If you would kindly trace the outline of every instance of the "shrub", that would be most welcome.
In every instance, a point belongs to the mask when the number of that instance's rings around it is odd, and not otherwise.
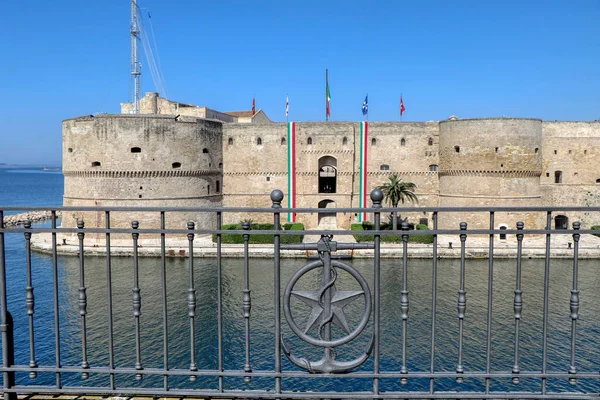
[[[409,243],[416,243],[429,244],[433,243],[433,235],[432,234],[428,235],[410,235],[408,239]],[[402,243],[402,235],[400,232],[399,234],[389,235],[381,235],[381,243]],[[374,242],[374,234],[355,234],[354,237],[357,242]],[[364,231],[364,224],[351,224],[351,230],[356,231]],[[417,225],[417,230],[429,230],[427,226],[423,224]],[[388,230],[383,228],[382,228],[382,230]]]
[[[252,244],[274,244],[274,235],[252,235],[251,231],[264,230],[273,230],[274,226],[272,223],[253,223],[251,224],[249,243]],[[244,244],[243,234],[221,234],[221,243],[228,244]],[[281,235],[281,244],[301,243],[303,239],[303,235]],[[301,223],[288,223],[284,225],[284,230],[304,230],[304,225]],[[222,230],[243,230],[241,223],[236,224],[227,224],[222,226]],[[212,234],[212,241],[216,242],[217,238],[217,234]]]
[[[355,234],[357,235],[353,235],[357,243],[366,242],[373,242],[375,237],[371,234]],[[354,231],[362,231],[367,230],[364,223],[354,223],[356,224],[351,224],[351,230]],[[372,224],[371,227],[372,229]]]
[[[595,225],[597,226],[593,226],[592,225],[591,230],[599,230],[600,232],[600,225]],[[600,233],[596,234],[592,234],[595,236],[600,237]]]

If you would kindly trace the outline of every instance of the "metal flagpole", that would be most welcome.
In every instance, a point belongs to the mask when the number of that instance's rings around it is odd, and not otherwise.
[[[326,105],[326,121],[328,121],[329,111],[329,107],[328,88],[328,69],[326,69],[326,89],[325,93]]]
[[[289,123],[289,97],[287,93],[286,96],[286,122]]]

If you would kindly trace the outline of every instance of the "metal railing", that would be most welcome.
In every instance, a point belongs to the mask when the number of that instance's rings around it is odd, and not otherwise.
[[[579,366],[597,366],[600,341],[588,340],[581,351],[577,328],[580,317],[579,256],[580,237],[595,233],[576,222],[567,230],[551,230],[553,212],[581,211],[600,214],[600,207],[573,207],[419,208],[402,210],[432,213],[433,230],[415,231],[404,222],[400,231],[381,230],[381,215],[394,209],[382,208],[382,193],[372,192],[373,207],[366,210],[373,218],[372,243],[340,243],[333,237],[358,233],[349,230],[283,231],[281,213],[318,213],[321,209],[282,209],[283,192],[272,192],[272,209],[246,208],[179,209],[171,208],[97,208],[53,207],[50,227],[0,227],[0,282],[3,390],[5,398],[15,399],[18,393],[179,396],[239,398],[542,398],[564,399],[597,398],[600,390],[600,372]],[[560,323],[570,325],[568,354],[561,354],[561,363],[550,363],[552,330],[550,325],[552,237],[563,234],[572,239],[571,274],[557,279],[569,282],[569,295],[558,301],[564,305]],[[540,292],[541,318],[540,336],[522,335],[527,326],[527,290],[523,286],[523,239],[537,234],[545,237],[542,286],[529,290]],[[159,305],[152,319],[153,338],[144,340],[142,318],[144,302],[140,287],[147,270],[138,252],[140,234],[160,237]],[[272,304],[259,312],[264,316],[254,324],[252,286],[251,235],[273,235],[270,283],[266,285]],[[94,272],[94,284],[102,283],[105,299],[93,299],[102,303],[103,334],[89,331],[88,306],[92,299],[86,274],[91,272],[86,251],[86,234],[105,234],[104,279]],[[222,236],[228,234],[242,234],[244,246],[239,248],[243,271],[237,322],[224,321],[230,288],[223,269]],[[31,253],[31,234],[48,235],[51,245],[51,278],[44,289],[51,304],[45,325],[36,324],[38,301],[34,293],[36,266]],[[197,311],[203,300],[197,290],[198,275],[207,276],[207,270],[197,270],[202,261],[193,257],[198,235],[214,234],[216,255],[213,280],[211,323],[202,320]],[[127,258],[132,311],[125,317],[115,299],[124,297],[115,288],[115,258],[111,253],[111,234],[131,235],[132,258]],[[427,272],[430,293],[426,300],[411,300],[411,281],[410,236],[433,234],[433,244],[419,246],[430,251]],[[488,242],[487,286],[477,292],[485,297],[467,300],[467,237],[478,237]],[[166,243],[171,235],[185,236],[188,242],[187,261],[187,278],[176,283],[188,289],[169,292]],[[396,305],[383,307],[382,236],[400,235],[392,277],[398,277]],[[456,265],[456,294],[449,298],[439,288],[448,278],[449,270],[440,272],[439,239],[444,235],[456,235],[460,243]],[[512,266],[515,279],[508,282],[495,282],[495,243],[500,233],[516,239]],[[527,229],[521,221],[512,229],[495,229],[494,217],[497,212],[537,212],[547,215],[546,229]],[[471,301],[485,317],[479,331],[483,363],[470,363],[465,349],[469,310]],[[251,230],[247,221],[241,230],[222,230],[223,216],[229,213],[272,213],[273,230]],[[217,229],[198,229],[192,221],[180,229],[166,229],[166,214],[194,211],[216,214]],[[438,215],[460,212],[488,214],[491,228],[470,230],[464,222],[454,229],[438,229]],[[91,211],[103,213],[106,228],[86,228],[82,220],[75,228],[57,228],[56,211]],[[158,213],[161,225],[160,229],[144,229],[134,220],[129,228],[111,228],[111,213],[128,211]],[[57,239],[62,234],[77,234],[77,268],[61,273]],[[335,257],[336,250],[371,250],[370,268],[358,267]],[[511,286],[510,315],[495,316],[494,290]],[[282,270],[282,253],[291,250],[317,251],[317,259],[295,260],[291,267]],[[10,235],[24,238],[24,262],[6,251],[5,241]],[[188,320],[173,325],[171,299],[180,296]],[[316,235],[321,237],[317,243],[281,244],[284,235]],[[22,313],[22,289],[16,282],[25,283],[25,326],[14,326],[12,313]],[[77,318],[64,322],[65,303],[76,297]],[[268,331],[268,342],[260,338],[261,363],[254,360],[258,332]],[[600,319],[592,317],[586,328],[593,337],[600,334]],[[450,302],[454,305],[454,323],[445,325],[449,317],[439,308]],[[54,355],[52,363],[41,363],[35,353],[41,348]],[[66,278],[75,280],[76,292],[64,294],[61,288]],[[533,346],[541,356],[523,360],[523,348]],[[116,319],[128,319],[129,331],[116,333]],[[512,360],[495,369],[494,358],[500,352]],[[215,338],[212,348],[198,345],[204,334]],[[237,334],[226,334],[227,324],[243,323]],[[105,348],[100,357],[90,355],[89,346]],[[331,212],[359,213],[365,209],[327,209]],[[439,359],[441,353],[450,354],[451,368]],[[28,357],[29,363],[15,363],[15,353]],[[408,354],[418,354],[422,361],[418,369]],[[173,362],[174,357],[187,358],[189,367]],[[233,366],[224,358],[241,351]],[[146,366],[144,356],[150,353],[156,362]],[[19,337],[20,348],[15,347],[15,332],[29,337]],[[503,336],[493,335],[496,326],[503,326]],[[65,357],[65,346],[79,349]],[[0,222],[4,214],[18,207],[0,209]],[[123,362],[121,351],[135,356]],[[467,385],[467,381],[481,382],[480,386]],[[549,385],[550,380],[569,385]],[[41,375],[52,376],[40,382]],[[591,310],[598,306],[586,303]]]

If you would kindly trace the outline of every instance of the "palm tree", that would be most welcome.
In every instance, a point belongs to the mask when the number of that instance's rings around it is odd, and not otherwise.
[[[396,173],[393,173],[388,177],[389,181],[378,187],[384,194],[387,203],[396,208],[400,202],[403,204],[407,201],[411,203],[418,203],[418,199],[415,193],[416,185],[410,182],[403,182]],[[396,212],[393,210],[392,215],[393,230],[397,230],[397,219]]]

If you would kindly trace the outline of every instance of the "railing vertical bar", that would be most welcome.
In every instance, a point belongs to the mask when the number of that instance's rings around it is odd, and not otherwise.
[[[460,268],[460,287],[458,293],[458,300],[457,305],[459,324],[458,360],[456,370],[457,374],[462,374],[464,370],[462,363],[463,349],[463,321],[465,316],[466,306],[466,291],[464,290],[465,276],[465,244],[467,235],[464,233],[460,235],[461,245]],[[460,222],[460,229],[464,231],[467,229],[467,222]],[[463,382],[463,377],[460,375],[455,379],[459,384]]]
[[[138,274],[139,270],[138,259],[138,241],[139,235],[136,231],[139,227],[139,221],[133,221],[131,225],[133,230],[132,234],[133,244],[133,270],[134,274],[133,279],[132,300],[133,306],[133,314],[135,321],[136,360],[135,367],[138,371],[144,370],[143,369],[141,358],[140,322],[141,310],[141,297],[139,285],[139,278]],[[136,380],[142,380],[143,376],[140,372],[135,375]]]
[[[165,216],[165,211],[160,211],[160,226],[162,231],[160,236],[161,250],[161,281],[163,321],[163,365],[165,372],[169,370],[168,336],[168,316],[167,301],[166,266],[166,237],[164,231],[166,229]],[[166,373],[163,377],[163,386],[165,391],[169,390],[169,385],[168,376]]]
[[[5,257],[5,245],[4,232],[0,232],[0,313],[1,323],[0,328],[2,336],[2,353],[3,367],[7,368],[14,364],[14,351],[13,328],[12,317],[8,311],[7,296],[6,268]],[[15,373],[4,370],[3,375],[3,389],[11,389],[15,383]],[[7,400],[17,400],[17,394],[12,392],[4,392],[4,398]],[[4,230],[4,212],[0,209],[0,228]]]
[[[60,339],[60,316],[59,311],[58,278],[58,265],[57,242],[57,218],[56,211],[52,209],[51,214],[52,240],[52,255],[53,277],[53,299],[54,305],[55,347],[55,358],[56,368],[61,368]],[[62,387],[61,376],[61,372],[56,372],[56,388],[59,389]]]
[[[405,234],[409,227],[408,224],[405,220],[401,225],[401,229],[405,232],[402,235],[403,248],[402,267],[402,286],[400,308],[401,308],[402,328],[402,361],[401,374],[407,374],[408,372],[406,359],[407,345],[407,324],[409,308],[409,292],[407,288],[407,264],[408,242],[408,234]],[[404,385],[408,384],[408,379],[406,377],[402,377],[400,381]]]
[[[543,329],[542,336],[543,334],[542,353],[542,374],[546,374],[547,370],[547,335],[549,314],[548,316],[549,308],[549,283],[551,243],[551,226],[552,220],[551,211],[547,211],[547,218],[546,231],[547,229],[545,248],[544,282],[543,313]],[[546,395],[547,379],[544,375],[542,378],[542,389],[541,391],[542,395]]]
[[[112,285],[112,274],[111,251],[110,222],[110,212],[105,210],[105,225],[107,230],[105,235],[106,245],[106,259],[107,289],[108,333],[109,366],[111,370],[114,369],[114,348],[113,335],[114,331],[113,326],[113,308]],[[111,389],[115,390],[115,374],[111,372],[109,376]]]
[[[576,374],[577,370],[575,364],[576,338],[576,325],[578,317],[579,307],[578,272],[578,257],[580,233],[574,233],[573,236],[574,244],[573,267],[573,280],[570,301],[570,316],[572,320],[571,329],[571,352],[570,365],[568,370],[569,374]],[[580,222],[573,222],[573,229],[577,231],[580,229]],[[569,378],[569,383],[574,385],[578,382],[574,376],[573,378]]]
[[[187,233],[188,243],[188,251],[189,273],[189,285],[187,301],[188,305],[188,314],[190,326],[190,371],[194,372],[198,371],[196,360],[195,327],[196,305],[196,291],[194,281],[194,264],[193,259],[194,243],[194,233]],[[195,223],[190,221],[187,224],[187,229],[193,231],[195,227]],[[193,382],[197,379],[196,375],[192,374],[189,379]]]
[[[247,233],[243,234],[244,246],[244,275],[242,308],[245,325],[245,357],[244,372],[250,373],[252,370],[250,360],[250,324],[251,304],[251,300],[249,284],[249,241],[250,235]],[[250,223],[246,221],[243,224],[242,228],[247,231],[250,229]],[[245,376],[243,381],[247,383],[251,381],[251,376]]]
[[[81,328],[82,350],[82,360],[81,367],[85,369],[89,368],[89,364],[87,360],[87,335],[86,326],[87,304],[87,298],[85,282],[84,257],[84,241],[85,233],[83,232],[84,226],[84,220],[77,220],[77,226],[79,230],[77,234],[79,241],[79,263],[80,271],[79,278],[80,276],[79,297],[79,313],[81,317]],[[82,379],[86,379],[90,376],[86,371],[81,374]]]
[[[223,334],[222,319],[222,276],[221,253],[221,236],[220,232],[217,236],[217,316],[218,356],[218,368],[219,372],[223,372],[223,347],[222,338]],[[222,226],[222,216],[221,212],[217,212],[217,229],[220,230]],[[219,392],[223,392],[223,377],[219,375],[218,382],[218,388]]]
[[[274,359],[275,363],[274,367],[275,373],[275,393],[281,393],[281,350],[280,346],[281,334],[281,297],[280,288],[281,284],[280,269],[280,235],[275,233],[274,238],[274,310],[275,338]],[[281,202],[284,196],[280,190],[275,190],[271,193],[272,207],[274,210],[274,231],[280,230],[280,212],[278,211],[281,207]]]
[[[34,320],[35,302],[34,291],[32,277],[31,252],[31,231],[24,232],[26,255],[26,274],[27,278],[26,295],[25,300],[29,326],[29,343],[30,357],[29,368],[37,368],[37,363],[35,357]],[[27,220],[24,223],[24,229],[31,229],[31,221]],[[37,373],[34,371],[30,371],[29,376],[32,379],[37,377]]]
[[[519,347],[520,343],[519,330],[519,325],[522,314],[523,303],[521,285],[522,257],[523,233],[517,233],[517,260],[516,283],[516,287],[514,293],[514,307],[515,329],[514,354],[514,363],[512,371],[513,374],[517,374],[520,372],[519,361]],[[515,375],[512,379],[513,384],[519,384],[521,379]],[[524,227],[524,222],[517,222],[517,229],[522,231]]]
[[[431,348],[430,373],[433,374],[435,370],[435,349],[436,337],[435,339],[436,331],[436,317],[437,295],[437,254],[438,236],[436,233],[433,237],[432,272],[432,296],[431,319]],[[433,229],[438,230],[438,212],[434,212],[432,217],[433,221]],[[434,393],[435,378],[431,377],[430,380],[430,394]]]
[[[489,258],[488,281],[488,292],[487,315],[487,332],[486,355],[486,373],[490,374],[491,360],[492,332],[492,318],[493,296],[493,276],[494,254],[494,234],[492,231],[489,236]],[[494,220],[495,216],[494,211],[490,211],[490,230],[494,230],[495,223]],[[490,377],[485,377],[485,393],[488,394],[490,390]]]
[[[374,360],[373,369],[375,374],[379,374],[380,370],[380,296],[380,240],[381,238],[379,233],[380,229],[380,212],[376,211],[374,213],[374,229],[375,233],[374,238],[374,308],[374,334],[375,336],[373,354],[374,354]],[[383,193],[377,189],[370,193],[373,204],[373,208],[382,208],[381,203],[383,199]],[[377,395],[380,391],[380,382],[378,376],[373,379],[373,393]]]

